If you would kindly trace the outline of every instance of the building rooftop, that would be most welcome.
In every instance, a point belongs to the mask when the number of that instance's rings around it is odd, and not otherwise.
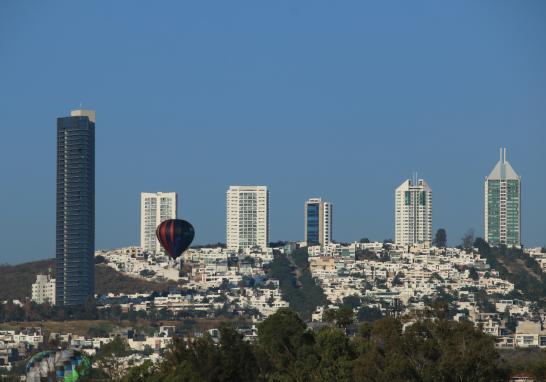
[[[519,180],[520,178],[506,159],[506,148],[500,148],[500,158],[499,160],[487,178],[487,180]]]

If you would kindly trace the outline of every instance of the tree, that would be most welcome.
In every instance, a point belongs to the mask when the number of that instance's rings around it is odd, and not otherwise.
[[[363,321],[372,322],[380,319],[384,317],[380,309],[376,307],[363,306],[358,312],[357,315],[357,320],[359,321]]]
[[[338,328],[324,327],[319,330],[315,337],[315,355],[318,361],[318,367],[312,368],[311,380],[316,381],[352,381],[352,364],[356,355],[352,343],[342,330]]]
[[[435,236],[433,243],[436,247],[441,248],[445,248],[447,244],[447,237],[446,230],[443,228],[439,228],[436,233]]]
[[[494,338],[483,333],[471,323],[444,320],[446,307],[445,303],[436,310],[441,311],[434,319],[418,320],[406,326],[404,332],[400,321],[390,317],[361,325],[357,335],[353,337],[347,336],[342,329],[331,325],[311,332],[297,314],[287,309],[280,309],[258,326],[258,338],[256,342],[246,342],[233,326],[221,324],[219,342],[215,343],[209,335],[185,340],[176,336],[161,362],[156,367],[148,363],[125,372],[124,382],[233,381],[369,381],[494,381],[507,380],[507,370],[495,346]],[[538,377],[544,374],[545,366],[538,363],[530,368]]]
[[[479,279],[479,275],[474,267],[471,267],[469,270],[469,277],[473,280],[477,281]]]
[[[361,238],[359,241],[359,243],[364,243],[362,244],[370,243],[370,240],[367,238]]]
[[[475,229],[471,228],[465,234],[461,240],[462,242],[462,247],[467,250],[472,249],[472,247],[475,241],[475,235],[474,230]]]
[[[153,364],[150,360],[146,360],[142,365],[131,368],[123,378],[121,381],[124,382],[143,382],[150,381],[154,376],[156,372],[155,368]]]
[[[486,256],[490,253],[491,249],[489,245],[483,238],[479,237],[477,238],[476,238],[473,244],[474,247],[478,248],[479,253],[484,256]]]
[[[126,339],[119,336],[116,336],[112,341],[106,344],[102,345],[97,357],[96,362],[100,369],[106,373],[112,380],[120,380],[125,374],[125,368],[119,358],[129,354],[129,347]]]
[[[273,376],[280,376],[285,375],[284,380],[293,380],[303,372],[302,368],[298,366],[297,360],[304,353],[312,353],[312,347],[314,343],[313,333],[308,332],[305,324],[296,313],[286,308],[281,308],[274,314],[270,316],[258,326],[258,339],[259,351],[258,358],[262,370],[266,370],[268,374],[272,375],[271,380],[279,380]]]
[[[337,327],[346,329],[353,323],[354,319],[354,314],[352,309],[346,307],[342,307],[337,309],[327,309],[324,313],[324,320],[330,323],[334,323]]]
[[[353,309],[354,309],[358,308],[361,304],[361,299],[358,295],[354,294],[354,295],[347,296],[343,298],[343,301],[342,306],[346,308]]]
[[[220,327],[220,340],[219,347],[222,370],[218,380],[225,381],[255,381],[259,373],[258,364],[255,356],[249,343],[243,340],[243,336],[228,324],[224,323]]]

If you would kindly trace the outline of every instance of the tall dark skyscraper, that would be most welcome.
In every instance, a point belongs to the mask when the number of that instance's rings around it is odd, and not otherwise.
[[[89,296],[94,296],[94,258],[95,204],[95,111],[89,110],[73,110],[70,117],[57,118],[57,175],[56,210],[56,301],[57,305],[72,305],[83,304]]]

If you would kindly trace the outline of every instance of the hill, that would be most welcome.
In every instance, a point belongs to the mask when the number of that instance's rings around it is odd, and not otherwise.
[[[516,289],[521,295],[514,294],[514,297],[522,297],[529,300],[536,301],[541,305],[546,305],[546,275],[542,270],[539,263],[528,255],[520,248],[508,248],[504,246],[498,247],[490,247],[483,239],[479,238],[475,242],[474,246],[478,248],[481,255],[485,257],[492,268],[497,270],[502,278],[514,283]]]
[[[279,285],[284,299],[289,302],[290,308],[295,311],[305,320],[310,320],[312,314],[317,306],[326,305],[328,301],[321,287],[317,285],[310,272],[308,258],[307,248],[299,248],[291,255],[286,255],[279,252],[275,252],[275,256],[269,270],[268,275],[273,278],[279,280]]]
[[[55,259],[42,260],[15,265],[1,265],[0,268],[0,300],[13,299],[18,299],[22,300],[31,296],[32,285],[36,279],[36,275],[40,273],[47,273],[49,268],[55,274]],[[95,270],[95,282],[97,294],[105,294],[109,292],[116,293],[132,293],[167,290],[171,287],[178,285],[173,281],[166,282],[148,281],[127,276],[103,264],[97,264]]]

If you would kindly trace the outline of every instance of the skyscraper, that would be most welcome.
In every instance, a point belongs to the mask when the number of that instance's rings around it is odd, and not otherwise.
[[[432,191],[426,182],[422,179],[412,181],[408,179],[401,184],[395,191],[395,238],[396,244],[407,245],[419,244],[430,247],[432,239]]]
[[[500,158],[494,168],[485,180],[485,240],[492,245],[498,245],[502,244],[510,246],[519,246],[521,243],[521,179],[506,159],[506,149],[500,149]]]
[[[85,303],[87,298],[94,295],[94,259],[95,207],[95,110],[73,110],[70,117],[57,118],[57,178],[56,201],[56,301],[57,305],[76,305]]]
[[[227,192],[227,246],[228,250],[235,251],[254,247],[267,248],[269,239],[269,193],[266,186],[230,186]]]
[[[332,204],[319,198],[311,198],[305,202],[304,218],[305,234],[305,240],[309,246],[316,245],[322,245],[322,246],[330,244],[332,237],[332,218],[333,208]]]
[[[177,218],[177,194],[174,192],[162,193],[164,192],[150,193],[143,193],[141,195],[141,222],[140,227],[141,248],[150,253],[159,254],[162,250],[161,245],[157,239],[156,234],[156,227],[165,220]]]

